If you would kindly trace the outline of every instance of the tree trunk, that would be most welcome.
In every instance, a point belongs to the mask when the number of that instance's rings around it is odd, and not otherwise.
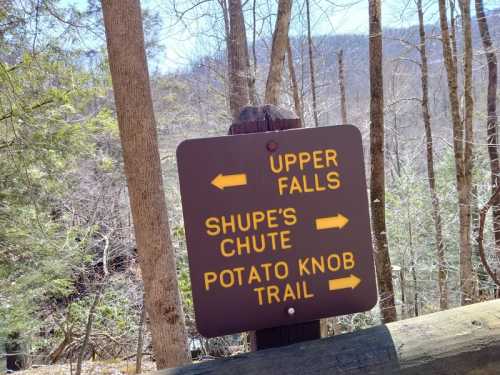
[[[288,37],[287,48],[287,59],[289,72],[290,76],[290,80],[294,103],[294,107],[295,111],[301,122],[301,126],[304,126],[303,115],[300,98],[297,80],[294,66],[292,50],[290,40]]]
[[[140,4],[138,0],[103,0],[102,2],[109,60],[124,160],[124,167],[127,180],[140,266],[145,290],[146,307],[151,324],[153,347],[158,368],[177,366],[190,361],[184,322],[184,317],[177,283],[174,251],[172,246],[165,199],[153,108],[144,43]]]
[[[488,294],[491,290],[488,285],[490,281],[489,276],[484,267],[481,260],[481,253],[479,241],[473,243],[473,264],[476,264],[475,275],[474,281],[475,285],[474,303],[478,302],[485,301],[492,297]],[[477,239],[480,235],[480,209],[478,199],[478,192],[477,185],[473,185],[471,196],[472,194],[471,205],[472,231],[473,237]]]
[[[278,105],[279,103],[280,88],[284,63],[288,42],[288,33],[291,15],[292,4],[292,0],[279,0],[278,7],[278,12],[273,36],[271,54],[269,69],[266,85],[265,98],[265,104],[271,104]]]
[[[471,0],[458,0],[460,4],[464,46],[464,88],[463,92],[465,99],[465,103],[463,123],[465,135],[464,142],[463,169],[464,180],[459,193],[462,197],[462,224],[460,260],[460,277],[462,289],[462,304],[473,303],[473,273],[472,260],[471,237],[471,200],[473,157],[473,144],[474,140],[473,131],[473,118],[474,112],[472,72],[473,56],[471,14]]]
[[[401,300],[401,320],[404,320],[406,317],[406,300],[405,283],[406,285],[405,278],[405,267],[404,256],[403,254],[403,259],[399,273],[400,284]]]
[[[482,0],[475,0],[476,16],[486,58],[488,67],[488,81],[487,104],[487,133],[488,153],[490,162],[492,195],[495,193],[496,187],[500,185],[500,166],[497,146],[498,142],[497,127],[497,113],[496,109],[498,73],[496,53],[492,42]],[[497,200],[492,210],[493,220],[493,227],[495,242],[496,255],[500,260],[500,202]]]
[[[51,364],[55,364],[60,358],[69,344],[72,342],[72,336],[73,332],[72,331],[72,327],[70,327],[66,330],[64,330],[64,338],[62,342],[58,345],[56,349],[51,352],[48,357],[49,360]]]
[[[398,124],[398,115],[397,111],[393,111],[393,125],[392,129],[393,141],[393,152],[395,160],[395,167],[396,173],[399,179],[401,176],[401,163],[399,140],[399,136],[400,132]],[[394,94],[396,90],[393,90],[393,98],[395,98]],[[391,175],[392,173],[392,168],[391,170]]]
[[[439,13],[442,42],[443,56],[447,75],[449,99],[451,111],[451,115],[453,130],[453,146],[454,150],[459,212],[460,259],[460,273],[461,299],[463,304],[471,301],[473,290],[472,280],[470,277],[472,273],[470,258],[471,257],[470,234],[470,186],[466,175],[465,164],[464,127],[460,113],[460,108],[458,95],[457,70],[453,56],[449,32],[446,10],[446,0],[439,0]],[[469,156],[471,144],[467,146],[469,149]],[[466,164],[471,166],[469,162]]]
[[[256,90],[257,65],[256,46],[256,0],[253,0],[252,13],[253,22],[252,23],[252,57],[253,59],[252,68],[250,68],[250,61],[248,49],[248,45],[246,48],[247,52],[248,70],[249,78],[248,82],[249,86],[249,95],[250,105],[257,106],[259,102]],[[245,40],[246,42],[246,35]]]
[[[313,56],[313,44],[311,30],[310,9],[310,5],[309,0],[305,0],[306,10],[307,25],[308,41],[309,67],[311,87],[312,96],[313,114],[314,121],[315,127],[319,126],[318,112],[317,107],[317,100],[316,91],[315,74]]]
[[[432,216],[434,223],[438,270],[438,285],[440,296],[440,310],[448,309],[447,272],[445,257],[445,250],[442,231],[442,220],[440,210],[440,203],[436,188],[433,155],[433,142],[431,126],[431,118],[429,106],[428,86],[428,63],[426,49],[426,38],[422,0],[417,0],[417,4],[419,23],[419,30],[420,40],[419,49],[421,60],[421,75],[422,97],[421,105],[422,109],[422,114],[425,132],[426,144],[427,171],[432,208]]]
[[[384,155],[384,109],[383,86],[382,51],[381,6],[380,0],[369,0],[369,35],[370,79],[370,122],[370,145],[371,165],[370,194],[372,226],[374,236],[375,256],[380,305],[382,316],[385,323],[395,321],[397,317],[395,306],[391,263],[389,255],[385,217],[385,178]]]
[[[418,285],[416,267],[416,256],[414,247],[413,242],[413,238],[412,219],[410,211],[410,203],[407,194],[406,199],[407,220],[408,230],[408,244],[410,259],[410,270],[412,278],[413,284],[413,308],[414,316],[419,316],[419,302]]]
[[[95,311],[99,302],[104,285],[99,285],[95,295],[91,306],[88,314],[83,341],[78,354],[76,370],[74,375],[81,375],[83,362],[85,358],[85,354],[91,333],[92,329],[93,321],[95,315]]]
[[[230,35],[229,16],[227,6],[227,0],[218,0],[219,5],[221,6],[223,18],[224,28],[224,32],[225,32],[224,36],[226,47],[226,61],[227,65],[226,78],[224,82],[224,90],[226,94],[226,103],[229,102],[229,107],[232,117],[231,99],[230,101],[232,91],[231,84],[230,76],[231,68],[231,50]]]
[[[344,72],[343,51],[341,48],[337,53],[338,77],[339,88],[340,96],[340,106],[341,118],[342,124],[348,124],[347,111],[346,102],[345,81]]]
[[[450,12],[451,34],[451,39],[452,53],[454,65],[455,73],[458,78],[458,58],[457,45],[456,22],[457,18],[456,13],[456,7],[455,0],[449,0],[450,8]]]
[[[102,259],[103,268],[104,276],[100,283],[97,287],[93,302],[89,310],[86,325],[83,341],[78,355],[77,361],[77,365],[75,375],[81,375],[82,367],[86,352],[88,343],[91,335],[93,322],[96,310],[100,300],[102,294],[109,276],[108,265],[109,236],[110,235],[102,235],[105,242]]]
[[[146,311],[144,303],[144,296],[143,298],[143,304],[141,307],[141,311],[139,325],[138,330],[139,328],[138,335],[137,347],[136,360],[136,366],[135,373],[138,374],[142,373],[142,363],[143,351],[144,333],[144,329],[146,317]]]
[[[245,23],[244,21],[241,0],[228,0],[229,28],[229,38],[225,39],[229,42],[227,48],[229,56],[230,108],[233,119],[236,119],[241,108],[249,104],[249,87],[253,85],[250,84],[249,60],[246,37]]]
[[[251,105],[257,105],[256,84],[256,66],[255,64],[252,71],[250,62],[250,58],[248,49],[248,45],[246,33],[246,29],[242,7],[241,0],[238,1],[239,5],[240,17],[238,17],[241,21],[241,33],[240,38],[242,39],[243,47],[243,52],[245,55],[246,72],[247,80],[249,101]],[[254,55],[254,62],[256,60]]]
[[[226,55],[227,61],[226,59],[228,70],[228,75],[229,75],[231,63],[230,54],[231,45],[230,40],[230,34],[229,15],[227,5],[227,0],[218,0],[219,5],[221,6],[223,18],[224,26],[224,38],[226,46]]]

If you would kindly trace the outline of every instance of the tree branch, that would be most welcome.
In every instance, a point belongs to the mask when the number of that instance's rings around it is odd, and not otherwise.
[[[30,112],[50,103],[54,102],[54,98],[49,98],[35,104],[28,108],[24,109],[25,112]],[[0,116],[0,121],[2,121],[15,116],[15,113],[12,109],[11,111]]]
[[[500,186],[498,186],[494,193],[480,211],[479,233],[477,239],[479,251],[480,258],[483,265],[486,271],[496,285],[500,286],[500,281],[498,277],[497,278],[497,273],[492,270],[486,259],[483,241],[484,227],[486,218],[486,214],[493,204],[497,203],[498,199],[500,196]]]

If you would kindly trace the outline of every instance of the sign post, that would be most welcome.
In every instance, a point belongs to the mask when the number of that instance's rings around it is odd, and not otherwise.
[[[256,349],[279,346],[320,337],[319,319],[367,310],[374,306],[377,299],[361,138],[359,131],[353,126],[342,126],[247,134],[252,131],[280,129],[299,126],[298,120],[284,119],[272,121],[267,116],[265,120],[233,125],[229,133],[238,135],[185,141],[178,147],[177,156],[196,321],[199,333],[210,337],[256,329]]]
[[[299,342],[312,340],[321,338],[321,320],[314,320],[309,322],[266,328],[249,332],[250,344],[251,350],[260,350],[288,345]],[[268,131],[281,131],[293,129],[302,127],[300,121],[296,116],[291,116],[294,118],[284,118],[289,116],[280,109],[271,115],[267,112],[269,107],[260,107],[264,113],[264,118],[259,118],[259,114],[251,110],[249,116],[245,115],[245,108],[240,115],[240,119],[246,121],[236,123],[231,126],[229,130],[229,135],[258,133]],[[270,143],[268,148],[278,147],[278,144]]]

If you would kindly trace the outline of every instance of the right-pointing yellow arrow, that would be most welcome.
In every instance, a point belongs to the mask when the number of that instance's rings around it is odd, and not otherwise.
[[[352,289],[356,288],[361,282],[361,279],[356,276],[352,274],[348,277],[333,279],[329,280],[329,290],[332,291],[351,288]]]
[[[315,221],[316,229],[318,230],[331,229],[342,229],[349,222],[348,218],[339,213],[335,216],[321,218],[317,218]]]
[[[231,187],[242,186],[247,184],[247,176],[244,172],[239,174],[232,174],[228,175],[218,174],[211,182],[211,184],[218,188],[222,190],[227,187]]]

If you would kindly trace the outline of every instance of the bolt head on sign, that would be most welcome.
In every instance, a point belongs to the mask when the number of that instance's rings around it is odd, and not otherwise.
[[[178,166],[196,323],[200,333],[209,337],[299,323],[334,316],[369,310],[376,304],[377,296],[361,135],[355,126],[344,125],[189,140],[182,142],[177,149]]]

